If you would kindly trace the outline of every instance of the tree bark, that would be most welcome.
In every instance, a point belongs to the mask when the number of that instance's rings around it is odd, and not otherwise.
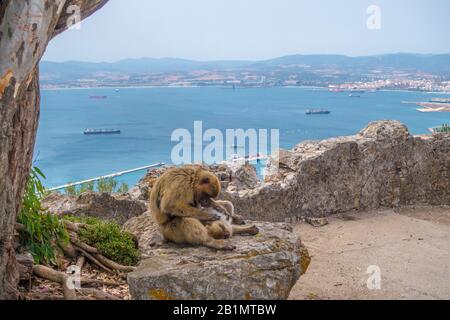
[[[74,12],[69,10],[71,5],[78,5],[81,13],[81,18],[85,18],[103,6],[109,0],[30,0],[26,1],[8,0],[1,0],[0,5],[0,300],[17,298],[17,283],[19,274],[13,246],[13,239],[16,216],[20,209],[24,189],[31,165],[39,117],[40,103],[38,64],[50,40],[68,27],[67,21]]]

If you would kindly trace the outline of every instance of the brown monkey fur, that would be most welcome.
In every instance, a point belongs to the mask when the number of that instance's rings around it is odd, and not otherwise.
[[[220,223],[220,212],[226,212],[231,215],[222,205],[213,199],[217,197],[220,192],[220,182],[216,176],[199,165],[188,165],[183,167],[173,168],[168,170],[159,177],[153,186],[150,196],[150,209],[160,227],[162,234],[166,240],[181,244],[187,244],[202,245],[213,248],[223,250],[232,250],[236,247],[220,239],[226,238],[226,231],[229,231],[224,225]],[[207,210],[203,209],[201,203],[206,204]],[[212,207],[218,211],[211,211]],[[210,204],[211,208],[207,209]],[[218,223],[211,223],[215,221]],[[218,238],[210,236],[213,235]]]
[[[199,209],[200,202],[217,197],[220,191],[220,183],[216,176],[199,166],[184,166],[182,167],[169,169],[160,176],[155,183],[151,191],[150,198],[150,209],[161,229],[162,234],[166,240],[178,243],[201,245],[217,249],[228,250],[234,249],[234,246],[225,242],[225,241],[212,238],[208,233],[207,229],[202,222],[219,220],[220,216]]]

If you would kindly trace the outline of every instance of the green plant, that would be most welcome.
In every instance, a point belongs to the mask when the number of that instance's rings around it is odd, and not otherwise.
[[[450,132],[450,126],[447,124],[443,124],[442,126],[434,129],[435,132],[443,133]]]
[[[79,222],[87,224],[87,227],[79,231],[78,235],[81,241],[97,248],[101,254],[110,259],[124,265],[135,265],[138,261],[140,257],[139,251],[134,243],[132,235],[121,230],[120,226],[116,223],[103,221],[94,217],[82,217],[66,216],[65,219],[74,222]]]
[[[95,185],[94,181],[89,181],[91,182],[86,182],[82,184],[81,185],[77,193],[78,194],[79,194],[90,191],[94,191]]]
[[[67,186],[64,190],[66,194],[74,196],[78,195],[78,193],[77,189],[75,185],[71,185],[73,186]]]
[[[37,264],[44,263],[55,263],[56,253],[58,248],[58,244],[64,244],[68,242],[69,236],[65,227],[60,221],[58,217],[49,213],[43,208],[41,203],[42,199],[46,193],[45,189],[42,184],[41,179],[45,179],[44,174],[35,166],[31,171],[27,181],[24,195],[22,201],[22,207],[16,221],[24,227],[19,230],[21,243],[29,249]]]
[[[97,184],[98,192],[105,193],[113,193],[115,190],[117,186],[117,181],[113,178],[109,177],[111,178],[103,178],[99,180]]]
[[[120,186],[117,191],[117,192],[122,193],[124,193],[128,192],[129,188],[128,184],[124,182],[122,182]]]

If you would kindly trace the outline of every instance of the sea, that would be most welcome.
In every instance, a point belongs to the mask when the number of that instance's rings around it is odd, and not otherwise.
[[[427,134],[429,128],[450,122],[450,113],[419,112],[415,104],[404,102],[427,101],[432,98],[443,97],[443,94],[405,91],[378,91],[361,93],[359,97],[349,97],[349,92],[331,92],[325,89],[290,87],[258,88],[197,87],[153,87],[149,88],[106,88],[42,90],[40,122],[34,153],[34,165],[40,168],[46,176],[44,184],[48,189],[69,183],[162,162],[170,164],[172,149],[179,143],[170,139],[175,129],[186,129],[193,134],[194,121],[202,121],[203,131],[212,128],[221,130],[225,136],[225,129],[279,129],[280,147],[288,149],[305,140],[316,140],[355,134],[372,121],[386,119],[397,120],[407,125],[412,134]],[[101,135],[86,135],[82,133],[88,128],[94,129],[109,128],[121,130],[121,134]],[[136,172],[115,178],[119,182],[126,182],[130,187],[134,185],[145,172]],[[332,113],[325,115],[306,115],[305,110],[313,108],[325,108]],[[92,96],[107,96],[103,99],[93,99]]]

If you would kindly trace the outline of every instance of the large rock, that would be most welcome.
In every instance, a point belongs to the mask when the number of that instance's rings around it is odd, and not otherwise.
[[[168,169],[174,166],[164,166],[149,170],[144,176],[144,177],[140,179],[136,185],[128,191],[128,195],[135,200],[147,201],[149,199],[150,195],[151,188],[158,177]]]
[[[275,173],[265,177],[265,181],[258,181],[254,168],[249,165],[236,166],[216,165],[209,167],[221,180],[223,188],[220,197],[232,201],[235,206],[236,212],[248,219],[270,221],[287,221],[301,217],[321,217],[341,212],[414,205],[450,205],[450,134],[443,133],[430,135],[412,136],[404,125],[396,121],[377,121],[370,124],[354,136],[339,137],[320,141],[304,141],[290,150],[280,150],[279,161],[275,162],[270,159],[266,172]],[[135,190],[138,199],[147,199],[152,183],[166,168],[162,168],[152,171],[146,175]]]
[[[159,227],[154,220],[150,212],[146,212],[141,215],[133,218],[132,218],[125,223],[122,228],[125,231],[131,233],[138,242],[138,246],[141,252],[145,254],[146,251],[159,247],[165,243],[163,238],[159,231]]]
[[[411,136],[404,125],[396,121],[379,121],[371,123],[355,136],[333,138],[322,141],[304,141],[289,151],[284,150],[280,152],[280,163],[278,172],[266,178],[265,183],[258,184],[255,188],[249,188],[237,190],[232,188],[224,190],[223,197],[233,202],[237,212],[247,218],[270,221],[285,221],[297,217],[314,216],[318,217],[346,211],[413,205],[450,205],[450,134],[440,134],[417,136]]]
[[[252,165],[248,163],[242,162],[237,164],[237,166],[231,166],[231,177],[230,182],[227,187],[227,189],[233,190],[237,191],[238,190],[253,188],[257,187],[260,181],[257,175],[256,168]]]
[[[158,230],[150,215],[146,214],[132,219],[124,225],[124,229],[134,234],[138,240],[143,259],[137,269],[128,275],[128,283],[132,299],[153,300],[176,299],[217,299],[221,300],[236,299],[286,299],[292,287],[308,266],[310,259],[306,249],[288,225],[280,223],[255,223],[260,229],[260,234],[252,237],[244,237],[236,236],[229,240],[237,247],[234,251],[218,251],[204,247],[188,246],[177,245],[165,242],[159,234]]]
[[[68,214],[76,216],[90,216],[116,222],[122,225],[131,218],[141,215],[147,209],[145,202],[132,199],[127,195],[91,192],[87,192],[77,196],[73,196],[54,193],[44,199],[43,206],[48,209],[51,213],[58,215],[64,215]]]

